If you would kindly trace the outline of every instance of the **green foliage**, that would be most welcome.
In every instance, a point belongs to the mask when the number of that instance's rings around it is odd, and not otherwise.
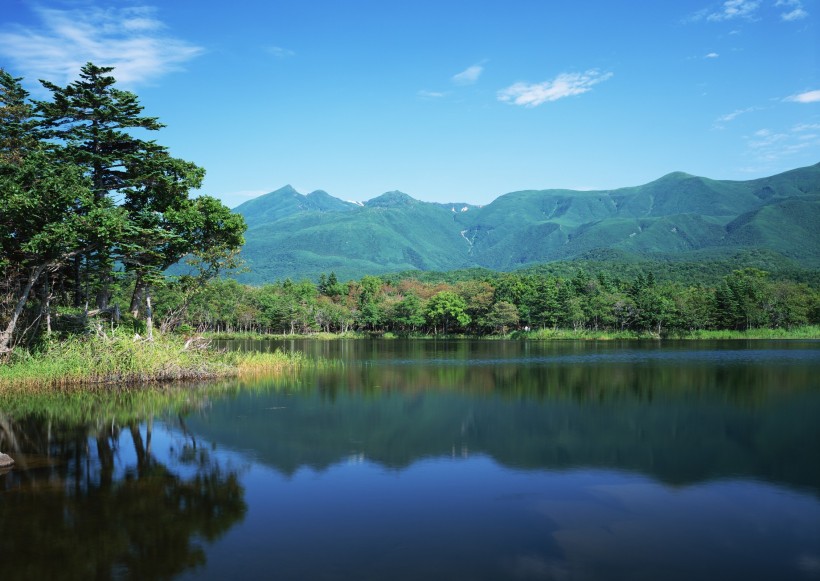
[[[520,316],[517,308],[514,304],[504,301],[499,301],[494,304],[483,320],[483,325],[488,328],[497,333],[504,334],[511,328],[518,326]]]
[[[6,71],[0,68],[0,161],[4,164],[13,164],[20,163],[28,152],[38,148],[41,136],[34,118],[34,107],[29,101],[29,95],[20,84],[21,78],[14,78]]]
[[[426,311],[426,317],[436,333],[440,329],[444,334],[456,332],[470,323],[471,319],[466,311],[467,305],[464,299],[454,292],[450,291],[441,291],[435,295],[428,301]]]
[[[94,312],[118,319],[123,309],[111,299],[128,300],[116,278],[124,276],[132,288],[128,311],[136,318],[142,312],[149,337],[152,333],[152,290],[165,284],[164,270],[185,257],[197,267],[196,273],[174,288],[185,300],[177,301],[175,317],[166,318],[169,328],[177,324],[198,287],[221,271],[238,265],[236,254],[244,241],[245,221],[213,197],[189,198],[190,190],[200,187],[205,172],[193,163],[172,157],[166,148],[135,136],[141,131],[156,131],[163,127],[155,118],[145,116],[135,94],[117,89],[111,67],[100,67],[88,62],[80,71],[79,79],[64,87],[42,82],[51,93],[50,101],[31,102],[17,79],[0,69],[0,210],[0,357],[6,357],[12,346],[22,340],[21,326],[29,331],[25,341],[33,341],[41,331],[49,332],[50,315],[57,307],[96,304]]]
[[[408,294],[395,305],[392,315],[393,320],[400,331],[415,331],[422,328],[426,320],[424,312],[424,306],[420,299],[414,294]]]
[[[700,330],[776,328],[790,329],[820,323],[820,290],[815,286],[783,279],[775,280],[759,269],[743,269],[731,273],[712,286],[693,280],[687,283],[660,281],[653,270],[639,273],[630,280],[621,279],[616,268],[610,273],[600,272],[594,277],[581,270],[570,278],[526,273],[500,273],[485,279],[464,280],[451,284],[444,282],[423,282],[409,278],[367,276],[338,286],[347,292],[328,296],[328,277],[317,286],[307,281],[278,283],[259,287],[244,286],[232,279],[219,279],[204,286],[183,323],[198,331],[243,332],[305,335],[321,331],[325,333],[462,334],[504,334],[529,329],[548,334],[570,329],[572,336],[680,336]],[[158,296],[158,313],[173,308],[174,295]]]

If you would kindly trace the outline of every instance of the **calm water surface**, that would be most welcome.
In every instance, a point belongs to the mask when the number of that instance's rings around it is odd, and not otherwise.
[[[229,343],[228,348],[300,350],[340,362],[328,369],[289,376],[165,392],[157,397],[118,396],[119,408],[100,401],[77,405],[54,400],[36,405],[0,401],[0,449],[16,458],[15,469],[0,475],[0,579],[12,579],[820,579],[820,342],[472,342],[364,341]]]

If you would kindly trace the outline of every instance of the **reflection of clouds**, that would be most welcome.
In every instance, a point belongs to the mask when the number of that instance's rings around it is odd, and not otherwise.
[[[531,509],[551,521],[551,536],[565,558],[564,568],[574,580],[579,574],[672,579],[690,579],[705,571],[733,573],[763,571],[789,576],[794,567],[811,577],[820,576],[820,555],[808,550],[817,539],[820,508],[814,499],[789,494],[775,487],[754,483],[731,481],[677,489],[642,480],[580,487],[573,497],[534,501]],[[516,576],[523,578],[561,578],[546,567],[554,562],[528,556],[517,559]]]
[[[585,577],[579,577],[576,571],[571,572],[568,568],[565,562],[552,559],[547,559],[537,555],[523,555],[515,558],[512,568],[512,576],[519,579],[542,579],[560,581],[572,579],[582,579]]]
[[[629,517],[628,513],[621,507],[614,506],[610,507],[588,499],[576,501],[562,500],[547,501],[539,502],[534,510],[539,513],[549,518],[561,530],[594,528],[598,526],[606,526],[610,523]]]
[[[813,576],[820,576],[820,557],[816,554],[810,554],[805,554],[799,556],[797,563],[797,568],[802,571]]]
[[[364,452],[354,452],[347,456],[346,462],[348,465],[355,464],[364,464],[365,460],[365,456]]]

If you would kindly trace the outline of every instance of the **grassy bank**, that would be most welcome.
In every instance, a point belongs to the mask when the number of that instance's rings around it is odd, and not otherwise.
[[[762,328],[743,331],[721,330],[703,330],[691,331],[680,337],[686,339],[797,339],[820,339],[820,325],[796,327],[791,329],[776,328],[774,329]],[[678,338],[676,335],[672,338]]]
[[[488,340],[509,339],[538,340],[633,340],[659,339],[694,340],[767,339],[820,339],[820,326],[814,325],[788,329],[778,328],[761,328],[742,331],[732,330],[706,330],[663,332],[659,336],[656,332],[618,331],[582,329],[578,330],[557,328],[538,329],[527,331],[515,331],[505,334],[479,335],[462,335],[397,334],[390,332],[381,334],[356,332],[338,333],[324,333],[289,335],[249,333],[210,333],[205,335],[211,339],[232,340],[261,340],[306,339],[321,340],[382,338],[389,339],[400,338],[423,339],[484,339]]]
[[[351,331],[335,333],[333,332],[318,332],[306,334],[298,333],[273,333],[245,332],[215,332],[209,331],[203,333],[202,336],[208,339],[231,340],[256,340],[309,339],[327,340],[346,339],[356,339],[369,338],[373,334],[363,332]]]
[[[746,339],[820,339],[820,326],[805,326],[789,329],[776,328],[778,329],[760,328],[741,331],[735,330],[706,330],[682,331],[658,334],[653,332],[580,330],[576,331],[568,329],[542,329],[525,332],[515,332],[509,335],[513,338],[547,340],[575,339],[590,340],[673,339],[680,340],[723,340]]]
[[[621,332],[609,331],[582,330],[576,331],[568,329],[542,329],[525,332],[514,332],[508,336],[514,338],[544,340],[560,340],[564,339],[585,340],[618,340],[649,339],[662,340],[666,339],[683,340],[724,340],[747,339],[820,339],[820,326],[805,326],[789,329],[775,329],[761,328],[742,331],[732,330],[701,330],[666,333],[662,333],[626,331]]]
[[[77,385],[112,384],[128,384],[182,380],[196,380],[246,376],[298,368],[306,364],[307,360],[300,354],[240,352],[223,352],[175,336],[161,336],[152,341],[140,340],[128,335],[115,334],[107,337],[81,338],[50,342],[31,352],[16,350],[10,362],[0,365],[0,390],[24,387],[67,387]]]

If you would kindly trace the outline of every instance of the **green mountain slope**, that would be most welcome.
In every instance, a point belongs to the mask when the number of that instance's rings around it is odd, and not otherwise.
[[[250,281],[290,278],[315,278],[319,273],[334,271],[341,279],[358,278],[365,274],[379,274],[411,269],[436,270],[465,267],[471,264],[467,254],[468,244],[453,225],[453,213],[440,205],[420,202],[401,192],[390,192],[367,202],[362,208],[351,203],[352,209],[334,212],[311,209],[299,209],[278,220],[248,228],[243,256],[252,271],[242,279]]]
[[[723,245],[735,247],[767,248],[803,262],[817,261],[820,247],[820,197],[806,199],[802,197],[782,200],[768,204],[757,210],[741,215],[726,226],[727,235]]]
[[[603,191],[533,190],[505,194],[486,206],[421,202],[401,192],[388,192],[363,204],[341,201],[321,191],[304,196],[287,186],[236,207],[249,224],[243,255],[251,271],[239,277],[246,282],[257,283],[286,278],[317,278],[320,273],[333,271],[342,279],[409,270],[440,271],[479,267],[503,271],[551,261],[571,259],[607,250],[643,259],[660,258],[667,260],[705,251],[711,257],[728,257],[739,250],[764,250],[778,253],[809,267],[820,268],[820,164],[756,180],[742,181],[714,180],[677,172],[640,186]]]
[[[320,190],[304,195],[299,193],[289,185],[280,189],[248,201],[235,208],[234,211],[244,216],[249,228],[262,224],[271,223],[298,213],[309,212],[335,212],[346,211],[357,207],[355,203],[341,201]]]

